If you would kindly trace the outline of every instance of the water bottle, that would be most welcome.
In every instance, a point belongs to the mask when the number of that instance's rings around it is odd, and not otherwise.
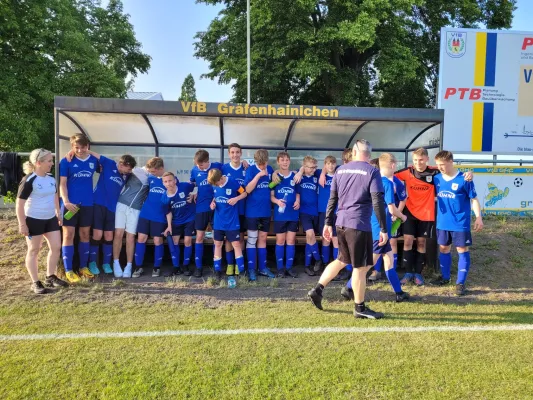
[[[284,202],[283,206],[279,206],[278,212],[280,213],[284,213],[284,212],[286,208],[286,204],[288,196],[287,193],[285,193],[283,199],[282,199]]]
[[[64,216],[64,219],[69,220],[80,210],[81,206],[81,204],[77,204],[76,207],[77,207],[76,211],[73,212],[69,210]]]
[[[228,279],[228,288],[235,288],[237,284],[236,280],[234,276],[229,276]]]
[[[394,236],[397,234],[398,229],[402,223],[402,220],[398,218],[393,222],[391,230],[391,235]]]
[[[281,183],[284,177],[278,173],[278,175],[280,179],[277,183],[273,181],[269,183],[268,187],[271,189],[273,189],[280,183]]]

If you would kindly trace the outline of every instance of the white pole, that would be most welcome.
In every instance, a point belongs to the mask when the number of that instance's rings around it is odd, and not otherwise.
[[[247,0],[247,103],[250,104],[251,100],[251,58],[250,49],[251,45],[250,22],[250,0]]]

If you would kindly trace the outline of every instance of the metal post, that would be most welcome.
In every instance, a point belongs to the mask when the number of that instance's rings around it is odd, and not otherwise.
[[[250,0],[247,0],[247,103],[250,104],[251,100],[251,56],[250,52],[251,44],[250,21]]]

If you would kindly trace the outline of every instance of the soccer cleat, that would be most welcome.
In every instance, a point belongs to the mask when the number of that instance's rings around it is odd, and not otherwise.
[[[68,283],[60,279],[55,275],[53,274],[54,275],[47,276],[45,280],[45,285],[49,287],[67,287],[68,285]]]
[[[466,294],[466,289],[464,284],[456,284],[456,288],[455,293],[457,296],[462,296]]]
[[[80,277],[73,271],[67,271],[66,274],[66,278],[69,282],[73,283],[77,283],[81,281]]]
[[[188,264],[187,266],[183,266],[183,272],[185,276],[191,276],[192,274],[190,270]]]
[[[305,271],[306,274],[310,276],[314,276],[316,275],[314,271],[309,267],[305,267],[304,271]]]
[[[414,278],[414,282],[416,286],[424,286],[425,284],[423,276],[420,274],[415,274]]]
[[[102,267],[105,274],[109,274],[113,273],[113,271],[110,265],[111,264],[103,264]]]
[[[374,270],[368,278],[368,281],[372,282],[376,282],[380,280],[382,278],[381,273],[381,272]]]
[[[323,298],[323,296],[317,292],[315,288],[312,288],[308,293],[308,297],[312,302],[314,306],[320,310],[323,310],[323,307],[321,303]]]
[[[313,268],[314,272],[320,272],[323,267],[323,263],[322,260],[316,260]]]
[[[414,274],[412,273],[405,273],[401,280],[400,279],[400,283],[401,285],[405,285],[408,283],[413,281],[414,279]]]
[[[277,276],[271,272],[268,268],[263,268],[265,269],[260,269],[258,272],[259,275],[268,277],[269,278],[274,278]]]
[[[193,276],[198,278],[202,277],[202,269],[200,268],[196,268],[194,272]]]
[[[97,265],[96,262],[90,262],[88,266],[90,272],[94,275],[98,275],[100,274],[100,270],[99,270]]]
[[[79,269],[79,275],[86,278],[90,279],[94,278],[94,276],[87,267],[84,267]]]
[[[181,268],[179,267],[173,267],[172,272],[172,276],[178,276],[182,274],[183,274],[183,272]]]
[[[285,269],[281,269],[277,270],[276,278],[277,277],[278,278],[285,278]]]
[[[238,267],[235,266],[234,269],[234,274],[235,276],[239,276],[240,272],[238,268]]]
[[[291,269],[293,268],[290,268],[286,269],[286,275],[291,277],[293,278],[297,278],[298,276],[298,274]]]
[[[227,276],[231,276],[234,275],[235,267],[235,265],[231,265],[229,264],[227,265],[226,274]]]
[[[161,272],[160,269],[161,268],[153,268],[152,277],[160,277]]]
[[[348,280],[351,276],[351,272],[345,268],[332,280],[335,281],[343,281]]]
[[[131,278],[132,276],[132,265],[130,264],[125,266],[122,276],[124,278]],[[120,269],[120,264],[119,267]]]
[[[253,269],[249,269],[248,272],[248,277],[250,282],[253,282],[257,280],[256,271]]]
[[[41,282],[42,281],[36,281],[31,284],[31,290],[36,294],[44,294],[48,291],[46,289]]]
[[[223,277],[222,271],[215,271],[215,276],[218,281],[220,281],[224,278]]]
[[[401,291],[403,292],[399,293],[396,293],[395,299],[396,297],[396,302],[402,302],[410,299],[410,295],[406,292]]]
[[[344,286],[341,290],[341,295],[344,299],[348,301],[351,300],[353,301],[354,299],[354,294],[353,289],[350,289]]]
[[[449,284],[451,280],[447,279],[447,280],[442,277],[442,275],[437,278],[429,282],[430,285],[437,286],[444,286]]]
[[[356,306],[354,309],[354,317],[357,318],[376,319],[380,319],[384,317],[384,313],[376,312],[367,307],[362,311],[358,311]]]
[[[142,275],[144,274],[144,269],[142,267],[138,267],[134,272],[132,275],[133,278],[138,278]]]

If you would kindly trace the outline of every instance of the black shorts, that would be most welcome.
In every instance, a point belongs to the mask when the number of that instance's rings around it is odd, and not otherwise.
[[[248,230],[254,231],[269,232],[270,230],[270,224],[271,218],[270,216],[268,217],[247,217],[246,220],[246,226]],[[242,222],[241,225],[242,227]]]
[[[191,237],[195,235],[195,220],[191,220],[191,221],[178,225],[172,225],[172,235],[175,236],[179,236],[183,237],[185,236],[189,236]]]
[[[91,227],[93,222],[94,210],[94,206],[81,206],[79,211],[69,220],[63,218],[63,226],[72,227]],[[65,207],[63,215],[64,216],[68,211]]]
[[[247,222],[246,224],[247,218],[246,219],[245,215],[239,215],[240,231],[242,233],[248,232],[247,231]]]
[[[228,242],[236,242],[240,241],[240,234],[239,230],[214,230],[213,235],[214,240],[217,241],[224,241],[224,238],[226,238]]]
[[[144,234],[149,236],[153,238],[156,237],[163,237],[163,232],[167,229],[167,224],[161,222],[153,221],[143,218],[139,218],[137,229],[137,233]]]
[[[30,236],[38,236],[47,233],[60,230],[60,228],[57,217],[53,216],[55,217],[45,220],[32,218],[30,217],[26,217],[26,224],[28,228]]]
[[[413,236],[417,238],[435,238],[435,221],[421,221],[415,218],[408,216],[406,221],[402,225],[402,230],[404,235],[409,235]]]
[[[346,264],[351,264],[355,268],[359,268],[373,265],[373,243],[372,232],[360,231],[352,228],[348,228],[337,226],[338,244],[339,251],[337,259]]]
[[[105,231],[113,232],[115,228],[115,213],[111,211],[104,206],[100,205],[94,205],[94,215],[92,228],[95,229]]]
[[[204,212],[196,213],[195,220],[195,230],[198,231],[204,231],[206,230],[208,225],[211,224],[211,226],[213,221],[214,211],[212,210]]]
[[[274,231],[276,234],[280,234],[288,232],[294,232],[294,233],[298,232],[299,228],[299,222],[297,221],[274,221]]]
[[[322,232],[318,233],[319,227],[319,220],[318,215],[316,216],[304,213],[300,213],[300,221],[302,225],[304,233],[305,232],[309,230],[313,230],[315,234],[315,235],[322,234]]]
[[[319,221],[319,235],[322,237],[325,224],[325,219],[326,213],[324,212],[319,212],[319,217],[318,215]],[[337,216],[335,214],[334,216],[332,230],[333,237],[337,237],[336,225],[335,227],[335,225]]]

